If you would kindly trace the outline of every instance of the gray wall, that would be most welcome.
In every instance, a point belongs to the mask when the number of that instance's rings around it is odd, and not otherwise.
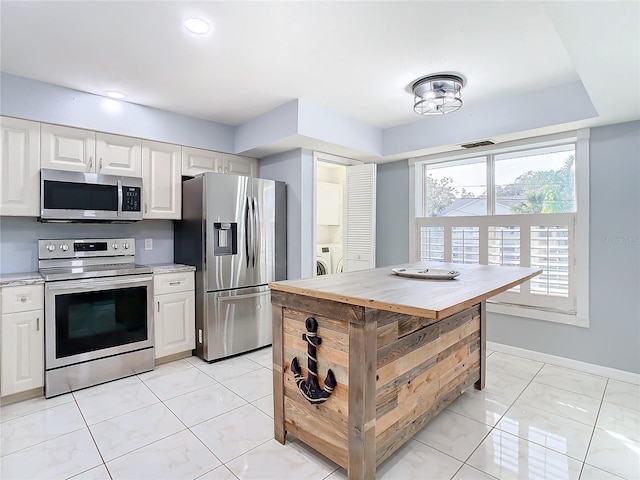
[[[30,120],[58,124],[147,139],[225,152],[234,153],[234,127],[161,110],[154,108],[116,100],[0,72],[0,114]]]
[[[313,253],[312,208],[313,202],[312,182],[313,174],[313,156],[311,151],[300,149],[296,149],[284,153],[260,159],[260,177],[275,180],[286,182],[287,186],[287,279],[295,279],[312,275],[313,261],[315,257]]]
[[[85,238],[104,238],[133,237],[136,241],[136,262],[140,264],[152,264],[173,262],[173,223],[169,220],[145,220],[131,224],[58,224],[38,223],[35,218],[25,217],[0,217],[0,273],[4,274],[9,273],[35,271],[38,269],[37,239]],[[144,238],[153,238],[153,250],[144,250]]]
[[[409,174],[407,160],[394,162],[377,165],[376,206],[376,267],[405,263],[409,261]]]
[[[640,121],[591,129],[590,150],[590,327],[584,328],[498,314],[489,314],[487,324],[488,340],[500,343],[636,373],[640,373]],[[407,233],[409,200],[403,202],[399,197],[406,183],[402,175],[408,177],[408,167],[405,161],[380,166],[378,170],[377,231],[378,266],[406,260],[397,251],[397,245],[409,240],[394,237],[392,231],[402,228]]]
[[[640,121],[591,129],[590,146],[590,319],[590,327],[587,329],[495,314],[488,317],[488,340],[633,372],[640,373]]]

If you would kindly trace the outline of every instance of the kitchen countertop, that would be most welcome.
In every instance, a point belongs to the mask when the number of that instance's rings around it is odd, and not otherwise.
[[[0,274],[0,287],[8,287],[43,284],[44,280],[39,272],[22,272],[20,273]],[[163,264],[148,265],[152,270],[154,274],[162,274],[195,271],[195,267],[190,265],[168,263]]]
[[[195,267],[190,265],[178,264],[170,263],[163,264],[147,265],[153,269],[153,273],[156,274],[177,273],[184,272],[195,271]]]
[[[460,275],[455,280],[430,280],[401,277],[393,274],[390,267],[321,276],[271,283],[272,299],[274,290],[359,306],[437,319],[441,319],[485,300],[541,273],[542,269],[527,267],[508,267],[471,264],[435,263],[420,262],[411,264],[399,265],[397,267],[442,269],[459,271]]]
[[[41,275],[37,272],[27,272],[23,273],[19,273],[5,274],[0,275],[0,287],[4,287],[23,286],[28,285],[43,284],[44,280]]]

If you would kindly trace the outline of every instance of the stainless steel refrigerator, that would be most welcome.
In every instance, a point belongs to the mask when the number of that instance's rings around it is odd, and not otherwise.
[[[196,309],[196,354],[208,362],[272,344],[270,295],[268,282],[286,279],[286,186],[283,182],[233,175],[206,173],[182,182],[182,220],[176,223],[174,229],[174,257],[176,262],[196,266]]]

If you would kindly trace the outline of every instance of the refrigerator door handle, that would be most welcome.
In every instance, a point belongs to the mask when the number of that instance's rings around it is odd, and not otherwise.
[[[254,269],[257,262],[257,258],[259,254],[260,240],[260,218],[258,206],[258,202],[256,197],[253,197],[254,207],[253,206],[254,214],[254,248],[253,263]]]
[[[252,222],[251,203],[249,197],[246,198],[245,219],[245,248],[247,268],[249,267],[250,259],[250,252],[251,254],[253,249],[252,242],[252,238],[251,234],[252,226]]]

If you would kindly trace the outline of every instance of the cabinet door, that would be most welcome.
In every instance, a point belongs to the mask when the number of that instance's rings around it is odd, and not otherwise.
[[[223,153],[188,147],[183,147],[182,152],[182,175],[187,176],[194,176],[202,173],[209,172],[223,173]]]
[[[317,225],[330,225],[337,226],[341,225],[342,209],[342,189],[340,184],[321,182],[317,182]]]
[[[193,290],[188,292],[183,292],[154,296],[156,306],[154,327],[155,331],[155,357],[159,358],[195,349],[195,323],[194,294]]]
[[[2,315],[2,345],[1,362],[2,368],[1,395],[4,396],[44,386],[44,357],[43,310],[37,310]]]
[[[0,139],[0,215],[25,216],[38,216],[40,211],[40,183],[39,179],[40,159],[40,123],[4,117],[0,117],[1,134]]]
[[[143,219],[181,219],[181,167],[180,163],[181,153],[181,147],[177,145],[148,141],[142,141],[142,170],[144,205]]]
[[[95,172],[95,132],[74,128],[42,123],[41,128],[41,167],[62,170],[81,172]]]
[[[96,173],[114,175],[140,177],[142,173],[141,158],[141,139],[123,136],[100,133],[96,133],[96,156],[97,160],[96,169]]]
[[[229,154],[223,154],[223,173],[256,177],[258,176],[258,160],[252,158]]]
[[[345,233],[346,239],[346,250],[344,256],[344,271],[347,272],[375,268],[376,252],[375,244],[376,236],[376,164],[365,164],[347,167],[346,200],[346,210],[347,208]]]

